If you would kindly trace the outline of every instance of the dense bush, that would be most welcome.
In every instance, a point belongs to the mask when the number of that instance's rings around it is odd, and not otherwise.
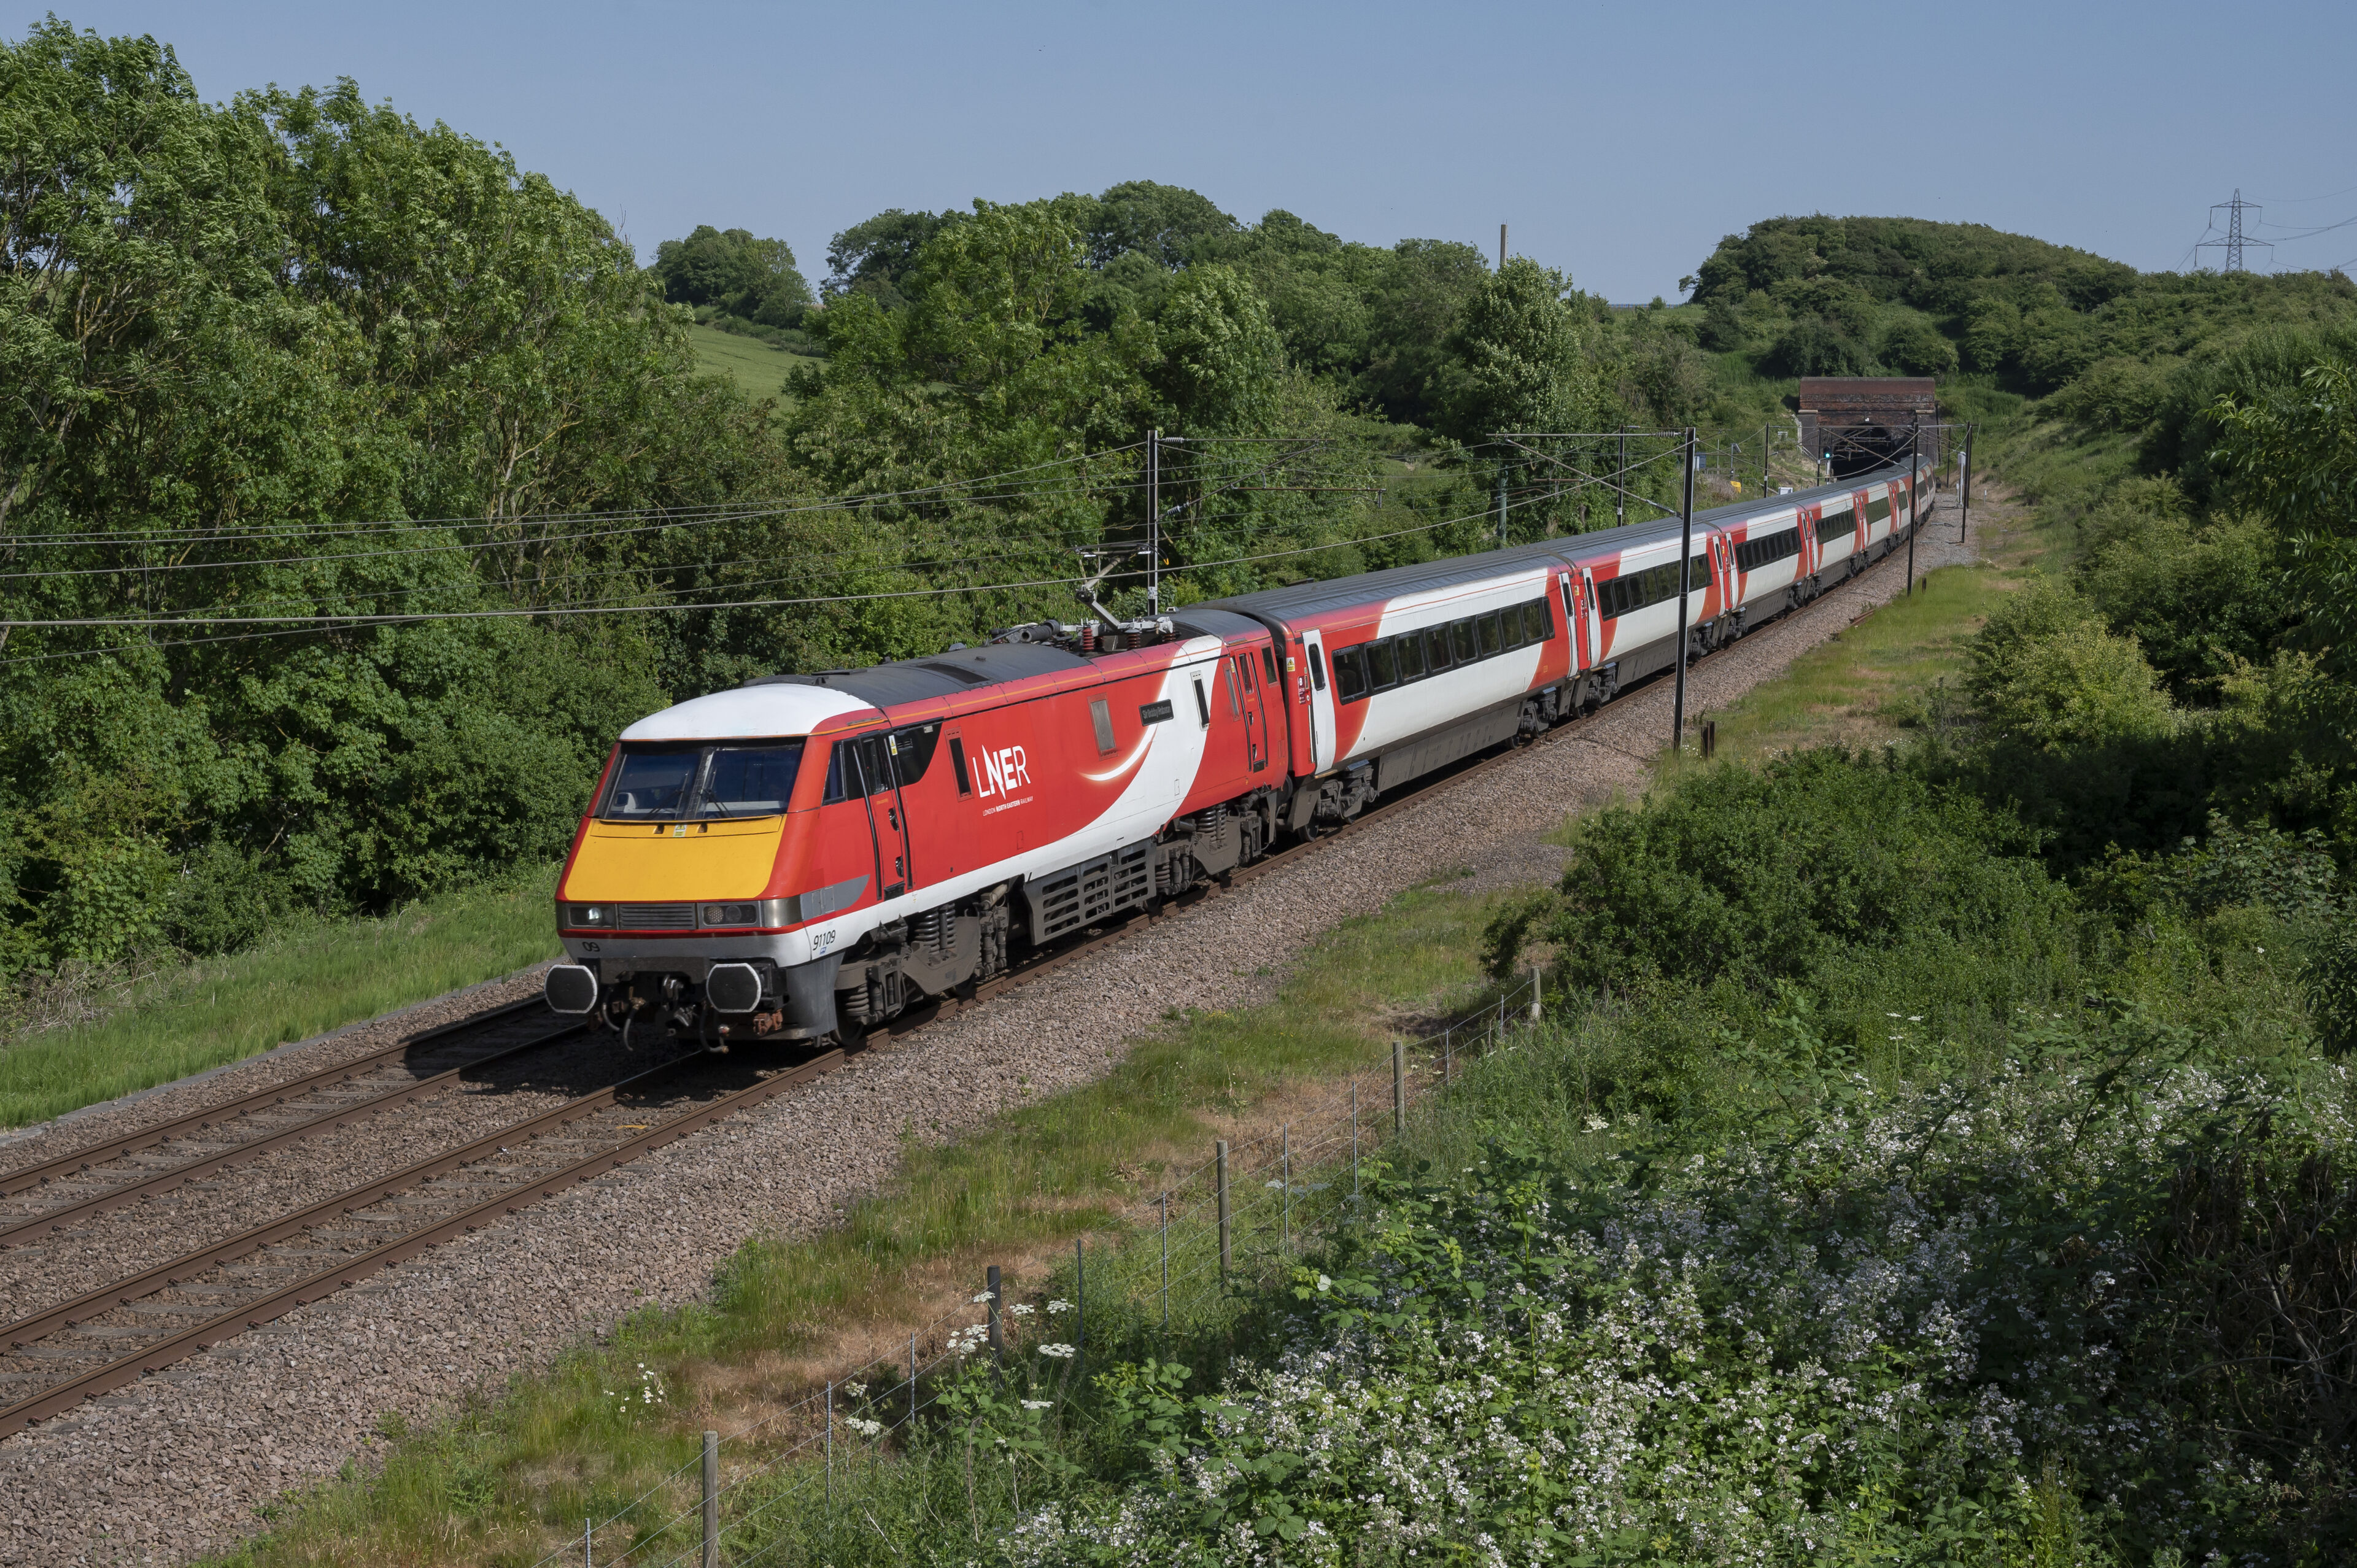
[[[1006,1544],[1016,1563],[1345,1563],[1441,1559],[1622,1563],[1825,1562],[2112,1563],[2319,1561],[2347,1548],[2352,1530],[2348,1400],[2357,1213],[2334,1157],[2300,1152],[2347,1135],[2346,1121],[2250,1079],[2145,1061],[2080,1064],[2126,1042],[2043,1026],[2018,1034],[2022,1060],[1983,1081],[1854,1097],[1702,1150],[1661,1130],[1590,1116],[1577,1148],[1493,1138],[1462,1174],[1382,1181],[1369,1219],[1295,1277],[1280,1348],[1217,1391],[1182,1397],[1183,1371],[1151,1363],[1108,1379],[1114,1423],[1137,1434],[1148,1476],[1123,1493],[1061,1501],[1016,1528]],[[2272,1144],[2225,1145],[2213,1129],[2255,1113],[2276,1117]],[[2288,1267],[2300,1283],[2267,1306],[2251,1298]]]
[[[1709,983],[1724,977],[1756,987],[1822,973],[1861,947],[1900,950],[1961,940],[2018,942],[2025,956],[2062,939],[2070,900],[2033,857],[2037,840],[2012,820],[1904,768],[1831,752],[1808,752],[1754,769],[1715,768],[1652,807],[1616,807],[1580,821],[1559,892],[1520,907],[1491,936],[1493,966],[1502,972],[1529,940],[1548,943],[1566,983],[1587,992]]]

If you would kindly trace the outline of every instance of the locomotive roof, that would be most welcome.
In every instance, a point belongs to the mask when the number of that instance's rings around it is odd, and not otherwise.
[[[1089,668],[1090,660],[1043,642],[988,643],[909,660],[891,661],[855,671],[832,671],[811,674],[780,674],[758,677],[745,682],[746,688],[787,685],[827,687],[878,708],[928,699],[953,696],[984,685]]]
[[[1530,565],[1564,563],[1581,556],[1623,550],[1675,537],[1681,526],[1675,515],[1483,553],[1260,591],[1188,607],[1191,616],[1217,607],[1257,617],[1292,618],[1493,578]],[[1889,479],[1902,470],[1893,467],[1806,490],[1696,511],[1695,524],[1724,525],[1821,499],[1848,495],[1861,486]]]
[[[770,688],[751,689],[739,687],[691,699],[640,719],[621,733],[625,742],[697,741],[808,735],[829,718],[857,712],[866,705],[862,700],[842,692]]]

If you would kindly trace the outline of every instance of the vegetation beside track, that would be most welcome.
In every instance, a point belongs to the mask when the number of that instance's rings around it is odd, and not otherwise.
[[[253,949],[120,978],[118,993],[91,998],[48,997],[51,1007],[87,1004],[96,1019],[29,1033],[0,1054],[0,1127],[20,1126],[163,1083],[509,973],[558,953],[548,914],[554,874],[540,870],[425,899],[380,918],[290,926]]]

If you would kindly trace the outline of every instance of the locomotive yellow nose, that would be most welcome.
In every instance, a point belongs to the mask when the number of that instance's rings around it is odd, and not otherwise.
[[[751,819],[637,824],[595,822],[590,826],[558,897],[567,901],[656,903],[759,898],[771,881],[785,823],[782,815]]]

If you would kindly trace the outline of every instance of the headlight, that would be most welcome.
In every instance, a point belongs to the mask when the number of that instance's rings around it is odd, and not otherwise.
[[[615,924],[609,907],[595,905],[573,905],[566,908],[566,923],[569,928],[610,928]]]
[[[757,923],[758,907],[752,903],[706,904],[701,909],[703,926],[709,927],[749,926]]]

